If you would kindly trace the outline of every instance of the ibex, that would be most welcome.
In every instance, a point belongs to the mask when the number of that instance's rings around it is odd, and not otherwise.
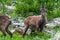
[[[11,25],[11,21],[9,17],[4,15],[0,15],[0,29],[4,36],[6,36],[6,31],[10,36],[11,37],[12,37],[12,33],[8,30],[9,25]]]
[[[38,31],[36,32],[42,32],[43,28],[44,28],[47,21],[46,14],[46,10],[43,6],[40,10],[41,11],[41,15],[39,16],[30,16],[26,18],[24,22],[25,26],[24,25],[25,29],[23,31],[19,30],[16,30],[24,36],[22,37],[24,37],[29,27],[31,30],[31,35],[33,31],[36,30]]]

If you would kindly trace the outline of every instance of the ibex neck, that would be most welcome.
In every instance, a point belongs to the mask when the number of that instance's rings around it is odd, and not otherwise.
[[[41,13],[42,19],[46,24],[47,22],[46,11],[45,13]]]
[[[42,17],[45,18],[46,16],[46,12],[44,13],[45,12],[41,12]]]

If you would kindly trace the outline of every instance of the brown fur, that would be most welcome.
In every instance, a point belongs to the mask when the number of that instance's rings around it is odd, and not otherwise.
[[[0,17],[0,29],[2,32],[5,37],[6,35],[6,31],[12,38],[12,34],[8,29],[9,25],[11,25],[11,21],[9,17],[7,16],[3,16],[5,15],[1,16]]]
[[[31,29],[31,33],[36,29],[38,33],[40,30],[39,26],[42,22],[42,20],[41,16],[29,16],[31,17],[27,17],[24,23],[25,25],[25,31],[23,33],[23,37],[26,33],[26,32],[28,29],[29,27]]]

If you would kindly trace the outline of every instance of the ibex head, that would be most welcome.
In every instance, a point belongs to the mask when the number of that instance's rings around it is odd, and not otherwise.
[[[40,8],[41,15],[44,16],[46,15],[46,12],[47,10],[44,6]]]

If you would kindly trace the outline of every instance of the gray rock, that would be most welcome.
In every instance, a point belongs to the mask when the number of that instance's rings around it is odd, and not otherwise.
[[[46,28],[44,28],[44,32],[54,35],[55,33],[55,31],[54,30],[50,30]]]
[[[48,39],[51,40],[60,40],[60,31],[59,31],[53,36],[55,37]]]
[[[53,28],[57,26],[60,26],[60,18],[56,18],[46,24],[47,27],[49,28]]]
[[[23,19],[25,18],[21,17],[17,17],[19,18],[14,18],[16,19],[12,20],[12,26],[15,27],[23,27],[24,25],[24,20]]]

